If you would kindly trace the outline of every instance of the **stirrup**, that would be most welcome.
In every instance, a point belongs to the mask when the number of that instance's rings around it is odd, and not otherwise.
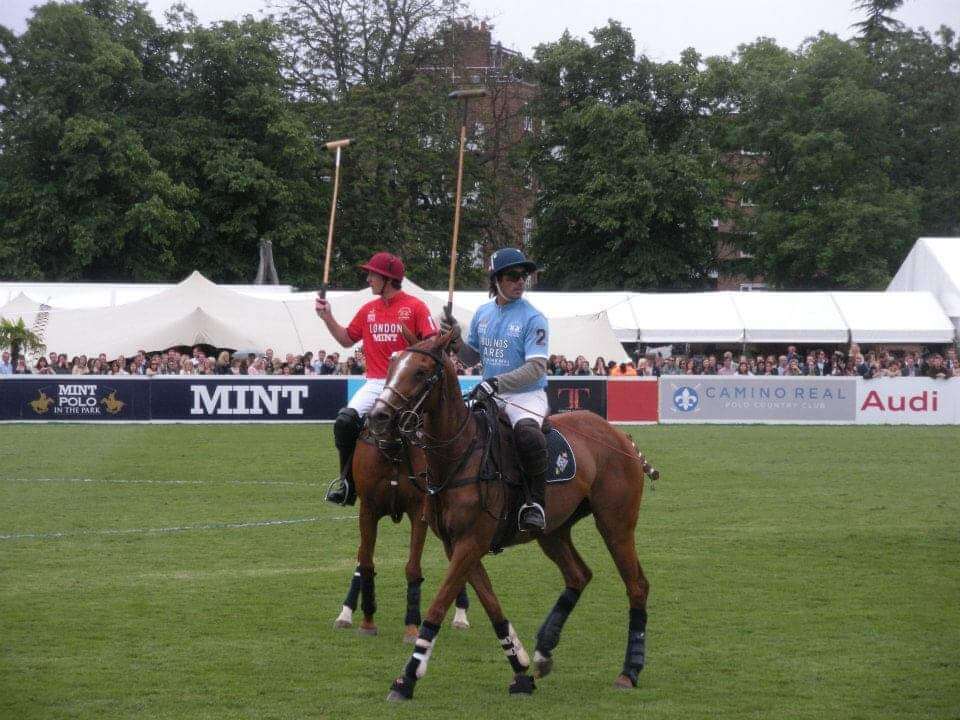
[[[348,504],[348,500],[350,493],[349,483],[346,477],[341,476],[331,481],[326,494],[325,500],[337,505],[344,506]]]
[[[532,502],[523,504],[518,513],[518,525],[521,531],[544,530],[546,526],[545,512],[543,508],[539,503]]]

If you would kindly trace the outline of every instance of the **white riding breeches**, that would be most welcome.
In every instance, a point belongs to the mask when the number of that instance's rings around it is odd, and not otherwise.
[[[517,393],[502,393],[497,400],[498,406],[504,410],[510,421],[511,426],[515,426],[520,420],[529,418],[535,420],[541,427],[549,412],[549,406],[545,390],[540,389],[532,391]]]
[[[370,379],[355,393],[348,403],[348,407],[353,409],[362,417],[367,415],[384,389],[385,379]]]

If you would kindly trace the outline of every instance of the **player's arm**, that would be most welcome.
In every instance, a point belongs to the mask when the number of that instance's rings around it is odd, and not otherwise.
[[[449,347],[457,356],[464,366],[469,367],[478,363],[481,359],[478,349],[479,343],[476,332],[476,324],[472,319],[467,341],[463,341],[461,327],[454,317],[443,316],[440,321],[440,330],[444,333],[453,331],[454,336],[450,343]]]
[[[548,341],[548,325],[545,317],[538,314],[531,318],[527,323],[523,337],[524,347],[524,363],[519,367],[497,376],[497,384],[500,392],[515,392],[538,382],[546,376]]]
[[[357,340],[352,337],[348,329],[339,324],[333,317],[330,304],[325,298],[317,296],[315,303],[315,310],[318,316],[322,319],[328,330],[335,340],[344,348],[348,348],[355,344]],[[355,323],[357,318],[353,318]]]

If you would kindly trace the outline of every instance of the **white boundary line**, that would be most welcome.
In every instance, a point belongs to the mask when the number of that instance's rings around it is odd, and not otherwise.
[[[265,480],[261,481],[253,480],[249,481],[233,480],[214,481],[208,480],[171,480],[82,478],[0,478],[0,484],[7,483],[68,483],[91,484],[97,483],[118,484],[146,484],[169,485],[206,485],[210,486],[225,485],[268,485],[302,487],[325,487],[328,483],[314,482],[272,481]]]
[[[154,528],[109,529],[41,532],[37,533],[22,533],[0,534],[0,541],[37,540],[57,539],[65,537],[107,535],[105,536],[172,533],[194,531],[221,530],[232,530],[311,523],[328,519],[338,521],[358,519],[356,514],[349,516],[336,516],[328,518],[314,517],[296,519],[255,521],[239,523],[216,523]]]

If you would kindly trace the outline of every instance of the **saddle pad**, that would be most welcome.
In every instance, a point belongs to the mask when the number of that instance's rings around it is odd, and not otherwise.
[[[566,439],[554,426],[546,436],[547,444],[547,457],[548,461],[546,479],[546,483],[559,483],[568,481],[576,475],[576,460],[572,448]]]

